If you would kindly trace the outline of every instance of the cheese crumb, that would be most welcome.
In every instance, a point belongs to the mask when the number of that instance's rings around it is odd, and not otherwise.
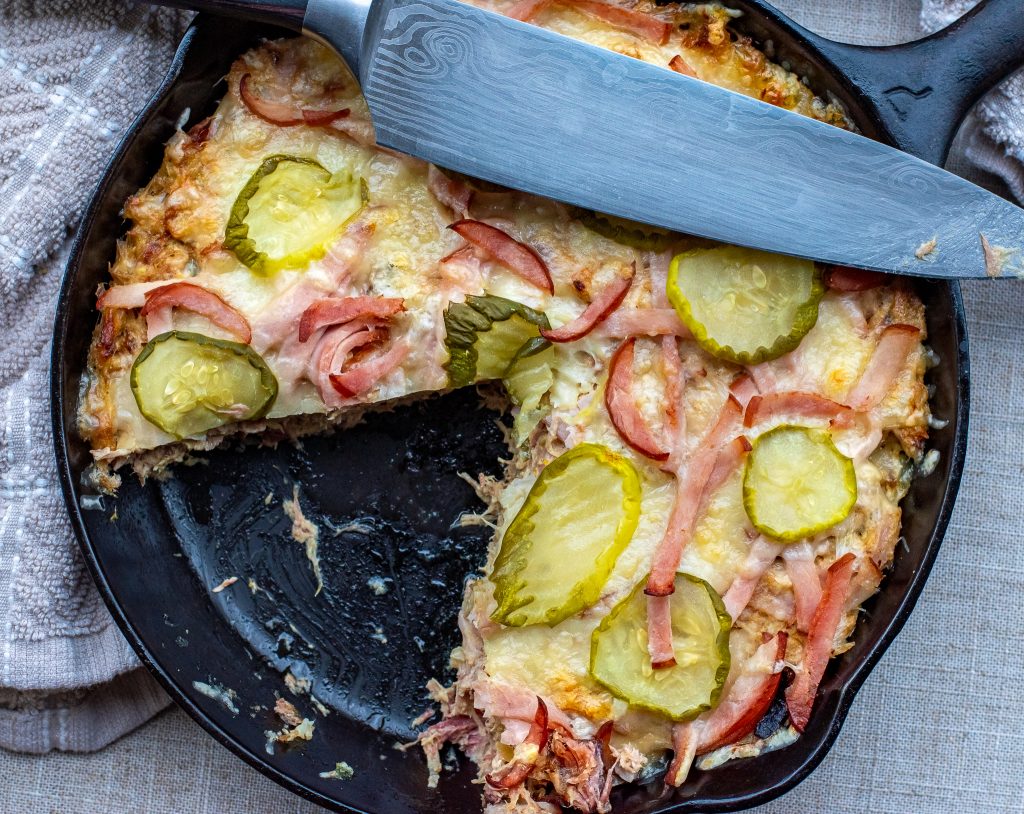
[[[922,243],[915,251],[915,257],[919,260],[923,260],[934,252],[937,246],[937,238],[934,237],[929,240]]]
[[[292,521],[292,528],[291,535],[296,541],[304,545],[306,554],[312,566],[313,572],[317,582],[317,586],[314,596],[318,595],[323,587],[322,575],[318,555],[319,529],[317,525],[304,516],[299,499],[299,485],[294,483],[292,499],[283,501],[282,506],[285,513]]]
[[[212,589],[212,593],[218,593],[222,592],[225,588],[229,587],[234,584],[238,581],[238,577],[233,576],[223,580],[222,582]]]

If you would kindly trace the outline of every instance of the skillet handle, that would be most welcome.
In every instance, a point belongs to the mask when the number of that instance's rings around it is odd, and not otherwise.
[[[902,149],[934,164],[944,163],[953,139],[965,115],[984,93],[1015,69],[1024,65],[1024,11],[1020,0],[983,0],[979,5],[948,27],[922,39],[901,45],[878,47],[851,45],[818,38],[816,46],[851,82],[862,97],[859,101],[874,109],[893,141]]]
[[[219,16],[236,18],[281,26],[300,33],[308,0],[146,0],[149,4],[206,12]]]

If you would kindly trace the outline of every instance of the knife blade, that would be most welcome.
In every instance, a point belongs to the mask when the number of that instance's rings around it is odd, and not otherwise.
[[[1024,242],[1024,209],[937,167],[875,141],[683,75],[452,0],[310,0],[302,28],[335,48],[359,76],[380,144],[478,178],[613,215],[711,239],[848,266],[929,277],[964,278],[1024,274],[1019,260]]]

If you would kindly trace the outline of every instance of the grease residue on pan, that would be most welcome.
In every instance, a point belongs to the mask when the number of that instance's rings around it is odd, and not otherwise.
[[[471,488],[456,473],[465,470],[500,475],[499,458],[508,454],[495,413],[481,408],[478,396],[471,391],[445,396],[445,410],[406,406],[371,415],[356,428],[271,449],[249,446],[241,453],[231,446],[208,453],[202,465],[175,467],[173,475],[156,486],[184,555],[201,583],[209,586],[232,574],[259,587],[210,595],[216,606],[252,651],[276,669],[311,682],[311,694],[324,704],[401,740],[413,737],[411,721],[423,709],[426,680],[448,676],[448,653],[458,643],[456,618],[467,574],[482,566],[490,529],[458,524],[460,514],[481,508]],[[282,497],[291,496],[299,483],[304,514],[320,527],[319,554],[324,587],[320,594],[305,548],[292,537],[292,520],[282,510]]]

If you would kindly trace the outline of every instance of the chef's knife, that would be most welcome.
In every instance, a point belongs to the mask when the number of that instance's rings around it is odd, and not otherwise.
[[[479,178],[617,216],[730,243],[843,265],[931,277],[964,278],[1014,272],[1024,247],[1024,209],[928,163],[864,137],[671,71],[451,0],[162,0],[169,4],[275,22],[306,32],[336,49],[360,80],[380,144]]]

